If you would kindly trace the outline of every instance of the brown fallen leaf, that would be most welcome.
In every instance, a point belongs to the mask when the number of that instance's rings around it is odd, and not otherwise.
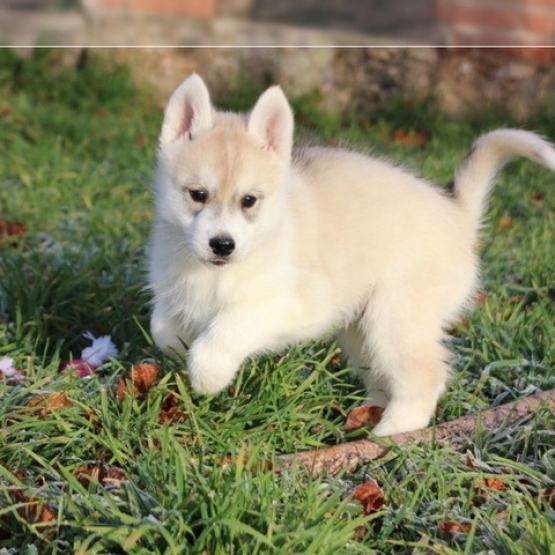
[[[384,410],[382,407],[374,406],[360,406],[352,410],[348,415],[344,428],[345,432],[349,432],[371,425],[376,425],[380,420]]]
[[[139,133],[136,137],[134,142],[136,147],[137,146],[140,147],[145,145],[147,140],[145,135],[141,133]]]
[[[49,524],[56,520],[56,515],[49,505],[40,502],[34,497],[26,496],[20,488],[9,488],[8,491],[12,498],[15,504],[19,505],[16,509],[19,516],[29,523],[41,528],[53,525]]]
[[[393,142],[401,145],[413,148],[422,148],[426,147],[429,141],[429,138],[426,134],[418,132],[408,131],[402,128],[395,130],[393,137]]]
[[[19,222],[11,222],[0,218],[0,238],[5,237],[17,237],[23,235],[26,231],[25,225]]]
[[[169,393],[162,403],[161,410],[158,420],[160,424],[166,423],[175,424],[184,422],[188,420],[189,416],[187,413],[180,408],[179,399],[173,393]]]
[[[126,381],[130,380],[133,386],[134,392],[140,394],[145,394],[150,390],[161,369],[159,365],[148,363],[133,365],[126,378],[120,378],[117,388],[117,397],[119,401],[123,401],[127,393],[127,388]]]
[[[85,487],[89,487],[90,483],[95,481],[105,486],[110,484],[120,488],[121,482],[127,479],[127,473],[119,467],[107,465],[104,461],[96,461],[98,462],[95,464],[82,465],[73,472],[79,482]]]
[[[477,468],[474,462],[469,453],[466,454],[466,459],[465,464],[469,469],[475,472],[476,470],[477,472]]]
[[[471,523],[467,522],[443,521],[438,524],[439,530],[445,533],[449,534],[464,533],[468,533],[471,529]]]
[[[10,115],[13,111],[13,110],[12,106],[8,104],[4,104],[0,109],[0,117],[4,117]]]
[[[498,479],[498,478],[487,477],[485,478],[484,479],[484,483],[487,488],[492,489],[498,491],[507,491],[507,487],[505,483]]]
[[[545,195],[541,192],[538,191],[533,193],[530,196],[530,201],[533,203],[537,203],[543,200]]]
[[[500,218],[498,223],[501,228],[507,229],[511,228],[513,224],[513,219],[508,216],[504,216]]]
[[[67,397],[67,395],[63,392],[53,392],[31,399],[26,406],[30,408],[37,408],[39,414],[44,416],[53,411],[60,408],[73,406],[73,401]]]
[[[358,501],[363,505],[363,511],[365,515],[369,515],[378,511],[382,508],[385,503],[385,497],[382,489],[375,480],[371,479],[354,489],[353,498]]]

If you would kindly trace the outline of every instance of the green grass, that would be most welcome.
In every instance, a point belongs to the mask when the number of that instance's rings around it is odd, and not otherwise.
[[[440,445],[418,445],[393,449],[387,457],[345,476],[312,478],[299,468],[277,473],[270,468],[282,454],[349,440],[343,429],[346,413],[360,402],[361,387],[337,361],[338,347],[328,339],[295,347],[282,356],[270,356],[247,363],[232,391],[207,400],[189,390],[184,364],[161,356],[148,337],[149,296],[144,289],[144,248],[151,220],[150,178],[162,115],[148,91],[135,90],[128,69],[103,64],[94,56],[82,57],[76,69],[62,69],[52,54],[42,51],[23,61],[0,49],[0,218],[25,223],[27,234],[0,242],[0,357],[11,356],[25,375],[23,382],[0,382],[0,554],[7,554],[351,554],[362,553],[407,554],[549,554],[555,544],[555,501],[548,496],[555,481],[555,417],[541,410],[528,422]],[[511,163],[501,175],[487,216],[483,247],[485,300],[453,331],[454,375],[438,409],[437,421],[447,420],[555,386],[555,198],[552,174],[523,161]],[[435,112],[432,105],[411,107],[393,103],[390,110],[347,117],[319,113],[311,94],[293,101],[303,127],[298,134],[324,143],[332,139],[399,160],[440,183],[447,182],[476,135],[511,122],[499,114],[453,121]],[[111,334],[121,356],[85,380],[59,368],[88,344],[85,333]],[[147,395],[129,394],[120,402],[114,390],[132,364],[149,360],[162,365],[161,376]],[[369,476],[376,478],[386,494],[381,511],[366,517],[351,492]],[[394,131],[400,128],[429,135],[427,147],[416,150],[391,141]],[[547,107],[541,116],[522,125],[555,139],[555,109]],[[246,109],[257,91],[237,83],[225,106]],[[64,392],[70,402],[61,408],[30,407],[28,402],[56,392]],[[174,422],[159,421],[170,393],[185,416]],[[505,488],[486,486],[485,478],[498,478]],[[460,532],[446,532],[445,522],[462,525]],[[117,478],[106,481],[104,474],[112,470]],[[501,225],[502,217],[511,218],[511,227]]]

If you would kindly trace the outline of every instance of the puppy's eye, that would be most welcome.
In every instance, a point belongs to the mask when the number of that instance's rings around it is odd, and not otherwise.
[[[206,191],[202,189],[189,189],[188,191],[191,198],[194,202],[204,204],[206,203],[208,199],[208,195]]]
[[[251,195],[245,195],[241,200],[241,206],[246,209],[251,208],[255,205],[258,199],[255,197]]]

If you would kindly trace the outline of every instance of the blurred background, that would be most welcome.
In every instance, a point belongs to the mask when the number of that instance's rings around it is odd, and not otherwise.
[[[533,108],[550,100],[554,92],[555,0],[148,0],[0,0],[0,44],[17,48],[22,57],[41,46],[65,47],[64,62],[73,64],[85,48],[99,48],[109,57],[135,66],[137,79],[152,84],[163,100],[189,71],[199,71],[216,93],[242,74],[240,78],[259,83],[280,82],[290,95],[318,92],[323,108],[358,105],[378,107],[395,95],[406,102],[430,99],[440,108],[454,115],[502,103],[517,118],[526,117]]]
[[[371,0],[0,0],[0,39],[3,44],[22,45],[40,44],[155,45],[282,45],[341,44],[348,45],[415,44],[456,46],[461,45],[541,46],[552,45],[555,34],[555,0],[547,0]]]
[[[20,45],[41,44],[62,45],[85,44],[120,45],[286,45],[339,44],[352,45],[392,44],[396,45],[499,46],[539,46],[552,45],[555,34],[555,0],[346,0],[0,0],[0,38],[3,44]]]

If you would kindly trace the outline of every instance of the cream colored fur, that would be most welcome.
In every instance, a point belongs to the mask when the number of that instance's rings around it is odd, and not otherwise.
[[[495,171],[512,155],[525,155],[555,171],[555,152],[547,142],[532,133],[513,130],[497,130],[480,138],[457,173],[451,195],[402,169],[375,158],[340,149],[309,148],[292,151],[293,114],[280,88],[270,87],[259,99],[250,115],[216,112],[212,107],[206,86],[198,75],[192,75],[171,95],[161,132],[156,179],[156,218],[151,247],[150,284],[155,298],[151,329],[154,340],[163,349],[185,354],[184,344],[188,346],[188,365],[192,388],[203,393],[215,393],[230,385],[246,358],[335,331],[351,365],[358,368],[368,390],[368,403],[387,408],[374,433],[382,436],[426,427],[447,381],[449,353],[444,345],[444,330],[468,305],[477,284],[478,264],[475,248],[483,206]]]

